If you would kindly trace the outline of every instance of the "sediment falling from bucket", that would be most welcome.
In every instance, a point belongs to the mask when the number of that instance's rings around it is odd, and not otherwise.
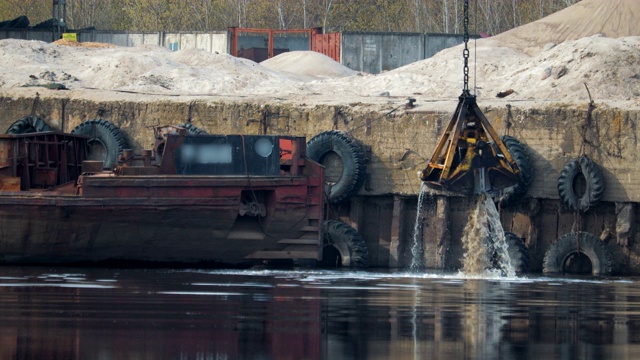
[[[476,197],[475,202],[475,206],[470,214],[468,222],[464,230],[464,235],[462,239],[463,245],[465,252],[462,271],[467,274],[482,274],[487,272],[509,277],[514,277],[515,273],[507,250],[507,246],[504,233],[498,212],[490,196],[483,194]]]
[[[420,219],[423,205],[426,186],[422,183],[419,194],[418,198],[418,202],[416,212],[416,217],[414,227],[413,236],[413,240],[411,250],[412,257],[410,266],[409,270],[414,272],[419,270],[424,269],[425,265],[424,260],[424,247],[423,247],[420,224]]]
[[[493,268],[499,270],[502,275],[508,277],[515,277],[516,273],[509,254],[505,234],[500,219],[500,215],[491,197],[485,194],[484,201],[490,230],[490,239],[492,239],[490,246],[494,250]]]

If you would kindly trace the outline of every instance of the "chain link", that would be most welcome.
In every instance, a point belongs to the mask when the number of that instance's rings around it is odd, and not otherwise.
[[[468,94],[469,92],[469,67],[468,63],[469,55],[468,43],[469,39],[469,0],[464,0],[464,19],[463,23],[464,27],[464,33],[463,37],[464,43],[463,57],[464,61],[464,69],[463,67],[464,80],[463,93]]]

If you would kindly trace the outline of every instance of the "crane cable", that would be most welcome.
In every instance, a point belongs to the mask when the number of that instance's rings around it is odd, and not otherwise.
[[[464,64],[463,69],[464,80],[463,89],[463,95],[470,95],[469,88],[469,66],[468,62],[469,56],[469,50],[468,46],[469,36],[469,0],[464,0],[464,15],[463,26],[464,30],[463,39],[464,42],[463,59]]]

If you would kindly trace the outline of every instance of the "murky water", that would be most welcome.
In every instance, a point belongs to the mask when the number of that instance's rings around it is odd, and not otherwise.
[[[470,213],[469,219],[463,233],[465,234],[462,241],[465,252],[463,262],[463,272],[467,274],[477,274],[494,272],[498,274],[502,274],[508,277],[512,277],[516,274],[515,270],[512,266],[508,251],[503,228],[500,219],[500,215],[493,201],[488,194],[476,195],[475,204]]]
[[[0,359],[448,359],[636,359],[640,349],[640,278],[470,278],[455,274],[434,274],[316,271],[136,270],[92,269],[78,268],[0,267]]]

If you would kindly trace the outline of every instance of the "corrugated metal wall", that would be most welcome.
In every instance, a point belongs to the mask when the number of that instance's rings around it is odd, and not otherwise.
[[[136,46],[144,44],[163,46],[168,47],[173,50],[197,48],[212,52],[228,53],[228,36],[227,31],[202,33],[168,33],[162,32],[140,33],[105,31],[94,31],[79,31],[77,34],[79,42],[96,42],[109,43],[121,46]],[[0,39],[4,39],[11,38],[29,40],[36,40],[48,42],[52,42],[52,33],[50,30],[16,29],[9,30],[0,30]]]
[[[461,44],[464,36],[458,34],[404,33],[382,33],[342,32],[342,64],[354,70],[375,74],[397,68],[413,62],[425,59],[446,48]]]
[[[51,30],[46,30],[20,29],[2,29],[0,32],[0,39],[9,39],[36,40],[48,42],[51,42],[53,35]]]
[[[205,50],[209,52],[228,53],[228,35],[226,31],[220,32],[198,33],[165,33],[162,41],[159,45],[167,47],[175,51],[179,50],[196,48]]]
[[[342,64],[354,70],[372,73],[379,73],[383,71],[391,70],[418,60],[424,59],[424,38],[423,34],[415,33],[360,33],[344,32],[342,35]]]
[[[334,53],[338,54],[342,64],[354,70],[375,74],[400,67],[432,56],[439,51],[463,43],[463,36],[458,34],[382,33],[343,32],[340,37],[334,37],[341,40],[331,49]],[[137,33],[102,31],[86,31],[78,33],[78,40],[84,42],[88,41],[110,43],[120,46],[137,46],[143,44],[149,44],[167,47],[175,51],[183,49],[198,48],[211,52],[230,53],[230,36],[228,32],[190,33],[183,32],[177,33],[156,32],[152,33]],[[9,38],[32,40],[51,41],[52,35],[51,31],[18,29],[14,30],[0,30],[0,39]],[[299,34],[293,34],[289,37],[279,33],[277,46],[290,50],[307,50],[309,46],[309,38],[301,38]],[[264,47],[264,39],[256,38],[260,42],[257,46]]]
[[[341,33],[329,33],[325,34],[317,34],[313,35],[312,42],[312,50],[319,52],[330,57],[336,61],[341,63]]]

